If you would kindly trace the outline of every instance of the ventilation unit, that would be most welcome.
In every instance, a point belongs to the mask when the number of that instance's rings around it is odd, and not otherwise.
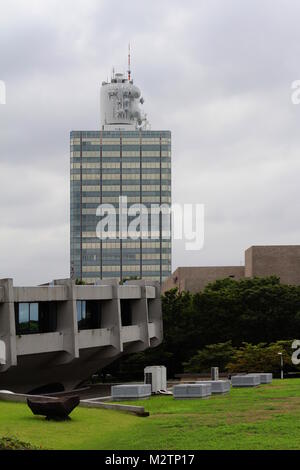
[[[145,384],[150,384],[151,386],[152,394],[157,394],[163,391],[167,391],[167,376],[166,367],[164,366],[149,366],[144,369]]]

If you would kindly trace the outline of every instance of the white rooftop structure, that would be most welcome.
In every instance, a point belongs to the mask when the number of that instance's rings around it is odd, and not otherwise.
[[[100,102],[100,108],[101,130],[129,130],[146,129],[148,124],[146,115],[142,111],[142,106],[144,102],[140,89],[134,84],[131,78],[130,65],[130,52],[129,55],[129,68],[127,77],[122,73],[113,73],[112,77],[110,82],[102,82]]]

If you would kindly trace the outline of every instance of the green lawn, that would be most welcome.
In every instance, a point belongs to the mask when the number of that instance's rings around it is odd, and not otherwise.
[[[267,385],[252,389],[232,389],[228,396],[216,396],[202,400],[176,401],[171,397],[154,397],[148,400],[135,402],[150,411],[150,417],[142,418],[119,412],[106,410],[78,408],[72,413],[72,421],[59,423],[47,421],[43,418],[33,416],[27,405],[0,402],[0,437],[14,437],[44,449],[87,449],[136,450],[143,449],[147,450],[172,449],[184,450],[195,449],[300,449],[300,379],[279,381],[275,380],[272,385]]]

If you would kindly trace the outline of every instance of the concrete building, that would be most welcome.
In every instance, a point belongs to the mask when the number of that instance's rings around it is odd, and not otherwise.
[[[274,275],[280,278],[281,282],[285,284],[300,285],[300,245],[289,245],[285,246],[253,246],[246,250],[245,255],[245,266],[205,267],[179,267],[174,272],[164,283],[162,287],[162,293],[174,288],[178,288],[180,292],[184,290],[194,293],[198,292],[204,289],[206,285],[217,280],[228,278],[232,278],[238,280],[245,278],[258,277],[266,277]]]
[[[110,82],[103,82],[101,89],[101,123],[99,131],[72,131],[70,137],[71,167],[71,277],[81,279],[90,283],[99,279],[114,278],[121,280],[131,278],[142,278],[162,282],[171,275],[171,229],[160,214],[154,223],[150,213],[152,207],[171,206],[171,131],[150,131],[146,117],[140,109],[144,101],[138,87],[134,85],[129,71],[128,78],[121,74],[114,74]],[[134,236],[122,236],[120,197],[127,198],[128,207],[142,205],[147,211],[146,220],[149,231],[139,228],[139,234]],[[103,204],[109,205],[116,211],[116,233],[107,237],[99,236],[98,225],[102,219],[96,209]],[[128,215],[128,226],[136,217]]]
[[[63,389],[71,389],[100,369],[109,364],[123,354],[138,352],[150,347],[155,347],[162,341],[163,333],[159,283],[150,281],[129,281],[122,286],[114,279],[102,281],[97,285],[84,286],[75,284],[73,280],[57,280],[50,284],[37,287],[14,287],[12,279],[1,279],[0,287],[0,389],[24,392],[29,392],[46,387],[48,390],[58,385]]]
[[[287,245],[285,246],[253,246],[246,250],[245,255],[245,277],[264,277],[274,275],[278,276],[283,284],[300,285],[300,245]]]
[[[245,270],[243,266],[239,267],[234,266],[232,267],[180,267],[175,270],[171,277],[164,282],[162,286],[162,293],[174,288],[178,288],[181,292],[183,291],[198,292],[204,289],[206,285],[219,279],[222,279],[230,277],[234,279],[240,279],[244,277]]]

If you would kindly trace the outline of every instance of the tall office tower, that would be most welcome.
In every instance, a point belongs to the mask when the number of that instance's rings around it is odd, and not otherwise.
[[[171,204],[171,131],[150,131],[146,117],[140,109],[144,101],[139,88],[134,85],[129,70],[127,78],[122,74],[113,74],[110,82],[103,82],[101,89],[101,125],[99,131],[72,131],[70,136],[71,154],[71,277],[94,283],[99,279],[112,278],[123,280],[133,278],[142,278],[156,280],[162,282],[171,275],[171,233],[168,220],[169,216],[162,213],[167,211]],[[112,231],[110,226],[103,229],[104,220],[109,218],[103,205],[108,205],[116,215],[116,232]],[[142,214],[138,225],[138,214]],[[164,211],[159,210],[164,206]]]

